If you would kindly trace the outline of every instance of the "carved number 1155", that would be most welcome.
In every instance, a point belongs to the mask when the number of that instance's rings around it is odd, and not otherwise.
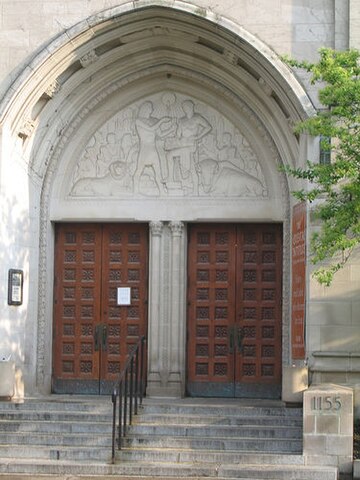
[[[332,396],[328,396],[324,397],[313,397],[312,400],[312,410],[321,411],[336,411],[340,410],[342,406],[341,399],[339,396],[331,397]]]

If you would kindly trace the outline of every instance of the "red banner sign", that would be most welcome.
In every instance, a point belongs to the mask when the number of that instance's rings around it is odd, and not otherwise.
[[[302,360],[305,359],[305,306],[306,284],[306,203],[302,202],[293,207],[292,227],[292,327],[291,329],[292,359]]]

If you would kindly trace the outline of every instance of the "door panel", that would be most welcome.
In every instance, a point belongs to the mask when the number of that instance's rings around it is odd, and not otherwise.
[[[235,303],[235,267],[235,246],[236,238],[234,229],[222,225],[212,226],[194,226],[190,228],[188,301],[189,307],[188,340],[188,387],[191,394],[211,394],[218,395],[222,392],[227,395],[232,396],[234,377],[234,364],[229,353],[230,343],[233,339],[230,334],[230,326],[234,325]]]
[[[101,299],[102,313],[102,322],[107,329],[102,335],[107,338],[106,347],[102,349],[101,372],[100,376],[103,390],[108,392],[112,391],[112,386],[133,347],[137,343],[139,336],[146,335],[147,285],[147,229],[145,225],[120,225],[106,224],[103,228],[103,244],[102,257],[103,261],[102,278],[102,295]],[[117,306],[117,290],[118,286],[126,286],[131,288],[131,306]]]
[[[73,384],[74,390],[78,391],[78,382],[81,381],[85,390],[90,391],[96,388],[99,375],[99,356],[94,353],[94,336],[96,324],[100,322],[100,301],[101,285],[99,281],[101,277],[101,229],[96,225],[67,226],[59,225],[56,232],[55,252],[54,309],[55,322],[54,329],[54,375],[57,381],[57,388],[62,390],[64,383]]]
[[[237,279],[236,283],[237,293],[237,317],[236,328],[239,341],[235,361],[237,365],[235,383],[235,396],[265,396],[276,397],[280,396],[282,353],[282,310],[281,306],[282,292],[282,230],[280,225],[266,224],[262,225],[245,225],[238,229],[237,254]]]
[[[55,258],[54,307],[53,388],[54,393],[110,393],[127,355],[140,335],[146,334],[147,272],[147,226],[140,224],[58,224],[56,228]],[[131,306],[117,306],[117,288],[121,286],[131,287]]]
[[[189,230],[188,339],[187,345],[188,365],[187,387],[189,395],[200,396],[247,396],[278,397],[280,393],[281,373],[281,318],[282,234],[280,225],[259,225],[255,224],[237,225],[192,225]]]

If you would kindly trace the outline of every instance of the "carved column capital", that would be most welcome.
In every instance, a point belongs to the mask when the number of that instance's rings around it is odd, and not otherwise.
[[[24,140],[32,135],[33,132],[35,128],[35,122],[30,118],[25,118],[25,119],[21,128],[18,133],[18,136]]]
[[[173,221],[169,223],[170,231],[171,229],[172,236],[181,236],[184,229],[184,223],[180,221]]]
[[[162,233],[164,225],[162,221],[151,221],[150,224],[150,231],[153,237],[154,236],[160,236]]]
[[[80,62],[82,67],[85,68],[93,63],[98,60],[99,57],[98,56],[95,51],[96,50],[90,50],[89,52],[84,55],[80,58]]]
[[[61,85],[55,80],[49,85],[48,86],[44,92],[44,95],[49,98],[49,99],[54,97],[54,95],[60,91],[61,87]]]

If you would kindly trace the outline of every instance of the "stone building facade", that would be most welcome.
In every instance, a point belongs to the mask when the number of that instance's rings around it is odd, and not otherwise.
[[[106,393],[139,335],[147,335],[147,394],[178,397],[184,395],[281,397],[284,368],[309,363],[312,382],[357,383],[360,372],[359,312],[360,260],[355,256],[329,289],[312,282],[308,243],[311,230],[309,209],[296,203],[290,192],[299,186],[279,168],[283,165],[300,166],[319,157],[318,140],[293,134],[293,125],[313,114],[317,105],[316,92],[302,72],[292,72],[280,59],[284,53],[299,59],[316,60],[319,47],[359,48],[360,5],[354,0],[200,0],[185,2],[178,0],[66,0],[2,1],[0,8],[0,180],[1,214],[0,355],[15,360],[17,394],[51,393]]]

